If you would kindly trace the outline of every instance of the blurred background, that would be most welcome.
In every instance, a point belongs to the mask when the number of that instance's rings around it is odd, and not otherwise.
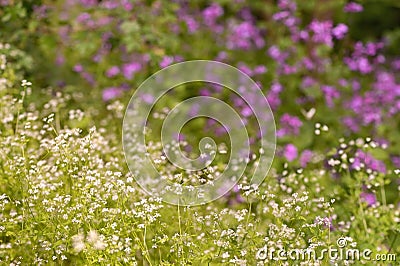
[[[395,0],[368,0],[364,1],[322,0],[301,1],[289,0],[246,1],[242,0],[188,1],[102,0],[28,1],[0,0],[0,38],[2,42],[11,44],[15,49],[9,52],[17,67],[10,75],[16,78],[21,74],[34,83],[33,98],[38,105],[46,99],[43,94],[56,95],[59,91],[69,96],[64,105],[84,109],[87,116],[77,126],[84,127],[98,123],[107,113],[107,105],[114,101],[126,104],[134,91],[145,78],[163,67],[186,60],[199,59],[217,60],[237,67],[255,80],[267,97],[275,116],[278,137],[277,164],[291,161],[302,167],[307,165],[315,153],[325,153],[338,143],[339,138],[372,137],[386,147],[386,151],[374,154],[375,170],[386,172],[385,165],[400,167],[400,119],[400,86],[398,82],[400,33],[400,2]],[[177,101],[197,93],[230,100],[235,107],[246,116],[248,106],[213,86],[193,89],[184,88],[171,95]],[[121,121],[116,121],[115,130],[119,135]],[[200,124],[191,132],[198,132],[205,124]],[[321,139],[322,128],[330,128]],[[211,127],[216,133],[222,130],[217,127]]]

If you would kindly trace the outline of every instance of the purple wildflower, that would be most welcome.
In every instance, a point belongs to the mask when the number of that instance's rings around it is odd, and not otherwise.
[[[337,39],[343,39],[345,35],[348,31],[348,26],[344,24],[341,23],[332,29],[332,35]]]
[[[370,56],[375,56],[377,53],[380,47],[379,43],[368,42],[365,46],[364,51],[364,53]]]
[[[307,70],[313,70],[315,68],[315,64],[309,57],[305,57],[304,59],[303,57],[302,63]]]
[[[133,4],[128,0],[122,0],[121,3],[123,7],[126,11],[131,11],[133,8]]]
[[[310,150],[304,150],[300,156],[299,160],[300,162],[301,167],[305,168],[307,165],[311,160],[313,156],[313,152]]]
[[[83,71],[83,66],[80,64],[78,64],[74,66],[73,69],[75,72],[79,73]]]
[[[253,70],[253,74],[257,75],[266,73],[267,72],[267,68],[263,65],[260,65],[256,66]]]
[[[120,70],[118,66],[113,66],[107,70],[106,75],[106,76],[110,78],[111,77],[113,77],[119,74],[120,72]]]
[[[98,1],[96,0],[80,0],[80,2],[83,6],[88,7],[90,7],[94,6],[98,4]]]
[[[105,9],[109,9],[110,10],[118,8],[119,4],[118,2],[114,1],[102,1],[102,5]]]
[[[393,61],[391,65],[394,70],[400,70],[400,59],[397,59]]]
[[[316,83],[315,79],[311,78],[313,77],[307,76],[303,78],[301,85],[302,88],[304,89],[314,86]]]
[[[199,25],[197,21],[193,18],[189,16],[184,16],[183,19],[184,20],[187,27],[189,33],[193,33],[197,31],[199,27]]]
[[[372,72],[373,69],[367,58],[363,57],[360,57],[358,61],[358,71],[359,69],[360,73],[365,74]]]
[[[226,126],[220,125],[222,126],[217,126],[215,130],[215,132],[214,130],[216,136],[222,136],[227,134],[229,130]]]
[[[81,75],[86,81],[92,85],[94,85],[95,84],[95,80],[92,74],[91,74],[87,72],[82,72]]]
[[[344,7],[344,11],[348,13],[355,13],[362,12],[363,10],[363,6],[359,4],[354,2],[351,2],[345,5],[347,6]]]
[[[332,21],[323,21],[313,20],[309,26],[310,29],[313,33],[312,40],[317,43],[322,43],[327,45],[331,48],[333,44],[332,39],[332,33],[331,35],[332,29]]]
[[[77,22],[80,23],[85,23],[89,21],[91,17],[92,16],[88,13],[84,12],[85,13],[81,13],[76,19]]]
[[[248,67],[245,63],[241,62],[240,61],[237,65],[237,68],[246,74],[246,75],[251,76],[252,76],[253,72],[250,67]]]
[[[296,2],[291,0],[279,0],[278,3],[278,7],[281,9],[285,9],[289,10],[293,12],[294,11],[296,11],[297,7]]]
[[[232,25],[232,30],[231,28],[232,34],[228,37],[227,47],[230,49],[238,49],[249,50],[254,44],[258,48],[262,48],[265,44],[264,40],[258,28],[250,22],[246,21],[236,25]]]
[[[182,133],[175,133],[174,132],[173,137],[176,141],[180,142],[185,140],[185,135]]]
[[[122,93],[122,92],[121,88],[115,87],[111,87],[103,90],[103,94],[102,95],[103,101],[108,101],[113,99],[121,95]]]
[[[41,19],[47,17],[47,12],[49,8],[48,6],[43,4],[44,5],[34,5],[33,10],[34,8],[34,14],[37,19]]]
[[[287,144],[284,148],[283,154],[286,159],[290,162],[296,159],[298,155],[297,147],[292,144]]]
[[[224,12],[223,8],[219,5],[215,3],[214,3],[208,7],[205,9],[204,9],[202,13],[203,19],[206,25],[211,26],[215,24],[217,19],[218,18],[224,14]]]
[[[281,103],[280,97],[280,93],[282,90],[282,85],[279,83],[273,83],[271,87],[269,93],[268,91],[267,99],[269,103],[272,110],[276,110],[279,106]]]
[[[170,65],[174,62],[174,57],[172,56],[164,56],[162,60],[159,65],[160,65],[161,68],[164,68]]]
[[[290,114],[285,114],[281,117],[280,121],[281,127],[277,132],[277,136],[280,137],[282,137],[288,135],[298,135],[299,133],[300,127],[301,127],[303,123],[302,122],[298,117],[289,115]]]
[[[353,80],[352,83],[352,87],[354,91],[359,91],[361,89],[361,85],[360,82],[356,81],[358,80]]]
[[[289,15],[290,17],[290,12],[288,11],[280,11],[282,12],[275,13],[272,17],[273,20],[278,21],[282,20],[288,17]]]
[[[396,168],[400,168],[400,156],[391,156],[391,159],[393,164]]]
[[[141,97],[141,98],[144,102],[149,104],[153,103],[154,99],[154,96],[150,94],[143,94]]]
[[[272,58],[279,63],[283,63],[286,59],[288,56],[288,54],[286,53],[281,52],[277,46],[273,45],[268,50],[268,55]]]
[[[351,117],[344,117],[342,120],[345,126],[353,132],[358,132],[360,130],[359,123],[355,118]]]
[[[299,38],[302,40],[307,40],[309,38],[309,34],[308,31],[304,30],[301,30],[299,33]]]
[[[376,159],[370,154],[361,150],[358,150],[355,155],[354,161],[351,166],[352,169],[358,169],[362,167],[363,166],[368,169],[379,172],[384,173],[386,173],[386,168],[385,164],[381,161]]]
[[[141,70],[142,67],[140,63],[136,62],[130,62],[132,63],[124,64],[122,70],[122,71],[126,79],[131,80],[134,73],[135,73]]]
[[[226,52],[224,51],[220,51],[216,57],[215,60],[218,61],[223,61],[227,59],[228,57]]]
[[[59,54],[58,56],[57,54],[56,60],[56,64],[59,65],[63,65],[65,62],[65,57],[63,55]]]
[[[339,98],[340,96],[340,95],[339,91],[334,88],[333,86],[324,85],[320,87],[322,88],[321,89],[324,93],[326,102],[328,106],[329,107],[333,107],[334,103],[333,104],[333,100]]]
[[[248,117],[252,115],[253,114],[252,109],[248,106],[244,106],[241,111],[241,113],[244,117]]]
[[[377,203],[377,199],[375,194],[370,192],[361,192],[360,196],[363,201],[367,203],[368,206],[371,206]]]

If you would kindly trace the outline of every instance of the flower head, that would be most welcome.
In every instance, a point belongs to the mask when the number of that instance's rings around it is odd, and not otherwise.
[[[351,2],[345,5],[347,6],[344,7],[344,11],[348,13],[357,13],[363,11],[363,6],[359,4],[354,2]]]

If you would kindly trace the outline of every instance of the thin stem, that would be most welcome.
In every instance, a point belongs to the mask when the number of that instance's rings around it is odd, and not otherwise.
[[[386,207],[387,205],[386,199],[386,195],[384,185],[383,183],[381,186],[381,192],[383,205]]]
[[[180,241],[178,250],[178,252],[180,247],[181,249],[182,255],[183,255],[182,236],[182,228],[181,223],[180,206],[180,202],[178,199],[178,206],[177,204],[178,210],[178,219],[179,229]],[[182,257],[181,256],[180,257],[178,253],[178,258]]]

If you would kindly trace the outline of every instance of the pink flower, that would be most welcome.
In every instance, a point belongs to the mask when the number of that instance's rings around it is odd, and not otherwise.
[[[245,63],[241,62],[239,62],[237,66],[239,70],[240,70],[246,74],[247,75],[252,76],[253,72]]]
[[[224,10],[223,9],[220,5],[214,3],[208,7],[205,9],[204,9],[202,13],[204,21],[206,25],[210,26],[214,25],[218,17],[222,16],[224,14]]]
[[[366,192],[362,192],[360,195],[361,199],[369,205],[367,206],[371,206],[377,203],[377,199],[375,194],[373,193]]]
[[[112,77],[118,75],[120,72],[120,70],[118,66],[113,66],[107,70],[106,75],[108,77]]]
[[[321,89],[324,93],[325,99],[328,107],[333,107],[334,103],[334,99],[336,99],[340,97],[340,93],[339,91],[334,88],[336,87],[325,85],[323,85],[322,84]]]
[[[332,35],[337,39],[343,39],[345,35],[348,31],[348,29],[347,25],[341,23],[336,26],[336,27],[332,29]]]
[[[280,96],[280,92],[281,92],[283,88],[281,84],[279,83],[273,83],[267,95],[267,99],[270,105],[272,110],[276,110],[279,106],[281,103]]]
[[[353,132],[355,132],[359,131],[360,127],[359,128],[359,123],[355,118],[349,117],[344,117],[342,120],[345,126]]]
[[[280,122],[281,128],[277,131],[277,135],[278,137],[282,137],[288,135],[298,135],[299,133],[300,127],[301,127],[303,123],[302,122],[298,117],[294,116],[292,116],[286,113],[281,117]]]
[[[123,69],[122,70],[124,75],[126,79],[131,80],[134,73],[135,73],[141,70],[142,67],[140,63],[136,62],[133,62],[123,65]]]
[[[297,147],[292,144],[287,144],[284,148],[283,154],[286,159],[290,162],[296,159],[298,155]]]
[[[83,12],[85,13],[81,13],[76,19],[77,22],[80,23],[85,23],[90,20],[91,16],[89,13]]]
[[[193,33],[197,31],[199,27],[199,25],[197,21],[193,18],[189,16],[184,16],[183,19],[185,22],[188,29],[189,33]]]
[[[288,11],[280,11],[282,12],[275,13],[272,17],[272,19],[277,21],[287,18],[289,15],[290,17],[290,12]]]
[[[364,57],[360,57],[358,61],[358,68],[360,72],[360,73],[365,74],[370,73],[373,69],[372,65],[370,64],[368,59]]]
[[[79,73],[83,71],[83,66],[80,64],[76,64],[78,65],[75,65],[73,69],[74,71]]]
[[[98,4],[97,0],[81,0],[79,1],[83,6],[87,7],[91,7],[96,5],[97,4]]]
[[[305,89],[306,89],[315,85],[316,83],[316,82],[312,77],[306,76],[302,79],[301,87]]]
[[[62,55],[58,55],[56,58],[56,64],[59,65],[63,65],[65,62],[65,57]]]
[[[95,84],[95,80],[93,76],[94,75],[89,74],[91,73],[86,72],[82,72],[81,75],[87,82],[93,85]]]
[[[304,150],[301,155],[299,161],[300,159],[300,164],[303,168],[307,166],[307,164],[311,161],[313,154],[314,153],[310,150]]]
[[[254,24],[248,21],[246,21],[239,24],[232,24],[230,29],[232,32],[228,38],[227,47],[230,49],[238,49],[247,50],[253,47],[260,48],[264,47],[265,43],[260,31]]]
[[[394,166],[398,168],[400,167],[400,156],[391,156],[391,159]]]
[[[268,50],[268,55],[279,63],[283,63],[286,59],[288,56],[288,54],[286,53],[281,52],[277,46],[273,45]]]
[[[253,113],[251,108],[247,106],[246,106],[241,110],[241,114],[246,117],[248,117],[252,115]]]
[[[121,95],[122,93],[122,92],[121,88],[115,87],[111,87],[103,90],[103,96],[102,94],[103,101],[108,101],[113,99]]]
[[[160,65],[161,68],[164,68],[170,65],[174,62],[174,57],[170,56],[164,56],[162,60],[159,65]]]
[[[344,11],[348,13],[357,13],[363,11],[363,6],[359,4],[354,2],[351,2],[345,5],[347,6],[344,7]]]
[[[154,96],[150,94],[145,94],[141,95],[141,98],[145,103],[150,104],[154,102]]]
[[[331,30],[332,32],[332,21],[321,21],[315,20],[310,23],[309,27],[313,33],[312,40],[317,43],[322,43],[327,45],[331,48],[333,44]]]
[[[121,1],[121,3],[123,7],[126,11],[131,11],[133,8],[133,4],[128,1],[130,0],[125,0]]]
[[[352,169],[356,169],[362,166],[363,165],[368,169],[382,173],[386,173],[386,168],[385,163],[381,161],[376,159],[370,154],[361,150],[358,150],[355,155],[355,159],[351,166]]]
[[[297,8],[296,2],[291,0],[279,0],[278,3],[278,7],[281,9],[287,9],[291,11],[295,11]]]
[[[259,74],[263,74],[267,72],[267,68],[263,65],[260,65],[256,66],[253,70],[253,74],[257,75]]]
[[[394,70],[400,70],[400,59],[395,59],[392,63],[391,65]]]

